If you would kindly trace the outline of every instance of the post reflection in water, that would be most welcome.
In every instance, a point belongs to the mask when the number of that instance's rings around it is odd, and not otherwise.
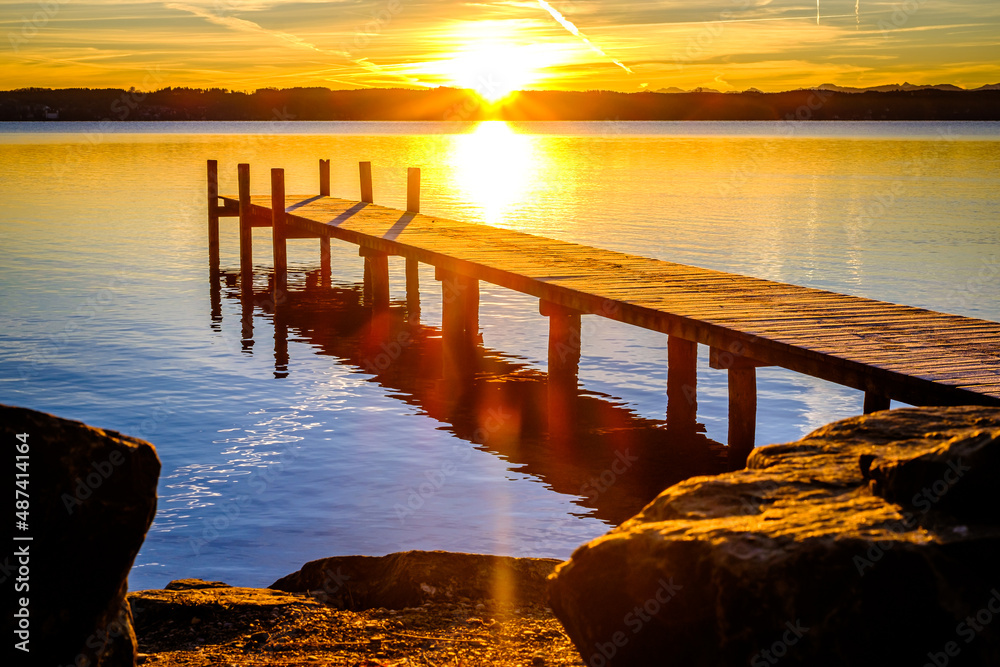
[[[580,388],[575,375],[563,369],[552,377],[506,354],[483,346],[481,336],[467,336],[469,344],[462,356],[467,366],[461,373],[443,373],[445,352],[440,329],[420,323],[418,314],[408,309],[406,300],[394,301],[380,313],[365,305],[362,284],[326,283],[318,269],[291,283],[305,286],[289,292],[287,302],[275,309],[268,290],[254,293],[252,304],[243,299],[242,323],[245,351],[252,345],[252,313],[271,320],[274,327],[275,378],[289,375],[289,339],[308,343],[313,353],[333,357],[332,362],[354,367],[387,390],[392,397],[417,407],[418,411],[442,423],[448,432],[504,459],[510,468],[537,477],[555,492],[579,497],[577,504],[592,509],[595,517],[616,525],[637,512],[667,486],[693,475],[714,474],[726,469],[726,448],[698,433],[675,433],[666,429],[665,421],[640,417],[616,398]],[[233,273],[224,273],[224,298],[237,302],[242,298]]]

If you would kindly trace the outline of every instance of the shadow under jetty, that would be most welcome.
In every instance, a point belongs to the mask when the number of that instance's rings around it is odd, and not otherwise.
[[[275,378],[289,375],[289,340],[310,344],[314,353],[332,357],[388,390],[389,396],[418,408],[419,412],[440,422],[448,432],[502,458],[522,473],[535,476],[558,493],[579,496],[578,505],[592,509],[596,517],[615,526],[632,516],[666,487],[694,475],[716,474],[728,470],[728,448],[696,431],[677,432],[668,428],[666,421],[643,418],[614,396],[583,390],[574,376],[546,373],[499,351],[486,348],[478,335],[462,351],[459,359],[451,359],[439,328],[420,323],[418,302],[412,295],[385,308],[373,307],[363,284],[331,283],[324,271],[309,271],[276,309],[270,285],[259,284],[253,292],[240,288],[238,272],[220,271],[221,279],[212,281],[212,307],[212,328],[221,327],[221,296],[241,304],[241,328],[244,352],[261,354],[261,343],[270,336],[254,327],[256,312],[272,323]]]

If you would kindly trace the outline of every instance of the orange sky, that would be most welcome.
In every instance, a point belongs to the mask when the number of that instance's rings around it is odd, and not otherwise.
[[[5,36],[0,65],[0,87],[136,87],[144,91],[167,86],[220,87],[244,91],[265,87],[319,86],[337,88],[460,85],[494,97],[514,88],[650,90],[704,86],[726,91],[752,87],[772,91],[829,83],[862,87],[890,83],[953,83],[967,88],[1000,81],[1000,1],[982,0],[872,2],[859,0],[796,2],[785,0],[657,0],[616,1],[594,0],[431,2],[423,0],[320,1],[246,0],[177,1],[43,0],[36,2],[0,2],[0,18]]]

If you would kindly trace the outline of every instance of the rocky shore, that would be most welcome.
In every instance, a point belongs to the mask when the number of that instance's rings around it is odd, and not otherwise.
[[[171,582],[167,589],[129,593],[139,645],[139,665],[174,667],[201,665],[237,666],[264,665],[343,665],[371,667],[390,667],[403,665],[529,667],[584,665],[581,658],[550,610],[540,603],[505,603],[490,599],[460,598],[450,601],[441,599],[399,609],[377,607],[356,611],[329,605],[322,592],[290,593],[268,589],[235,588],[216,582],[186,581]],[[451,555],[443,554],[440,562],[446,562]]]
[[[478,665],[511,667],[557,665],[619,666],[710,665],[998,665],[1000,659],[1000,496],[994,489],[1000,466],[1000,409],[976,407],[900,409],[835,422],[795,442],[757,448],[743,471],[689,479],[666,489],[635,517],[576,550],[568,561],[415,551],[379,557],[351,556],[315,560],[261,590],[193,579],[173,581],[164,589],[126,593],[126,576],[153,516],[159,462],[152,444],[29,410],[0,406],[0,431],[30,455],[37,478],[31,504],[36,541],[50,557],[31,561],[32,576],[53,583],[34,594],[30,631],[13,615],[14,632],[31,636],[33,664],[125,666],[134,665]]]

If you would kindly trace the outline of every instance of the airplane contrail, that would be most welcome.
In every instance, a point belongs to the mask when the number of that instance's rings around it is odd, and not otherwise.
[[[325,55],[346,56],[350,62],[371,72],[399,78],[411,84],[426,87],[426,85],[404,74],[388,71],[365,58],[351,58],[350,54],[321,48],[293,34],[268,29],[254,22],[236,17],[218,15],[198,7],[179,3],[166,3],[168,8],[187,12],[204,19],[214,24],[245,32],[268,35],[281,40],[296,48],[311,50]]]
[[[856,30],[859,29],[860,23],[860,0],[856,0],[855,9],[856,26]]]
[[[295,47],[315,51],[321,53],[327,53],[326,51],[301,38],[291,34],[279,31],[269,30],[251,21],[230,16],[222,16],[214,14],[199,7],[178,3],[167,3],[167,8],[188,12],[215,24],[241,31],[269,35],[284,41]]]
[[[817,8],[816,21],[817,25],[821,24],[820,23],[820,0],[816,1]]]
[[[591,50],[614,63],[632,75],[632,70],[621,62],[613,58],[594,44],[571,22],[545,0],[537,0],[539,5],[544,9],[559,23],[569,32],[583,41]]]

